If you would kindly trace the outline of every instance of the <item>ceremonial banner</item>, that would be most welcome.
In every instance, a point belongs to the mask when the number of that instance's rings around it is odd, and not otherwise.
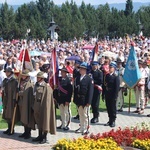
[[[33,71],[33,68],[32,61],[31,61],[29,53],[27,49],[21,51],[19,56],[18,59],[17,65],[17,69],[21,71],[24,69],[27,69],[31,71],[32,69]]]
[[[52,52],[51,59],[50,68],[49,79],[49,83],[52,88],[53,90],[57,84],[58,76],[58,69],[57,54],[55,47]]]
[[[98,61],[98,44],[97,42],[91,54],[90,59],[92,61]]]
[[[130,52],[128,58],[125,69],[123,77],[124,82],[126,83],[129,88],[133,88],[141,78],[141,71],[139,69],[138,62],[135,51],[133,46],[131,46]]]

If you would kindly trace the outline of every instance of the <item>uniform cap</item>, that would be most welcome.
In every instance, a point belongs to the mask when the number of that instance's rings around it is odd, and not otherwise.
[[[9,72],[13,73],[15,71],[11,68],[9,67],[5,69],[4,72]]]
[[[82,68],[87,69],[88,66],[86,62],[82,62],[84,63],[81,63],[79,68]]]
[[[67,69],[65,68],[67,67],[62,67],[64,68],[60,69],[60,71],[65,71],[63,72],[69,73]]]
[[[111,62],[109,66],[114,68],[118,67],[117,66],[116,62],[112,61],[114,62]]]
[[[45,78],[44,72],[39,72],[37,75],[38,78]]]
[[[116,62],[118,63],[122,63],[122,60],[119,58],[117,58]]]
[[[143,61],[142,60],[138,60],[138,64],[143,64]]]
[[[80,60],[79,60],[75,60],[75,64],[79,64],[80,66],[81,62]]]
[[[94,61],[90,64],[93,66],[94,65],[98,65],[99,64],[98,61]]]
[[[24,76],[29,76],[29,72],[31,72],[27,69],[26,69],[22,71],[21,75]]]

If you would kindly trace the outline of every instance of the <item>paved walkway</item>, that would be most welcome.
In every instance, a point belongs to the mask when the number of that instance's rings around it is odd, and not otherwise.
[[[18,139],[19,134],[23,133],[23,127],[21,126],[16,126],[15,129],[15,134],[11,136],[5,135],[1,132],[3,132],[3,130],[0,130],[0,150],[50,150],[53,145],[60,139],[65,138],[76,138],[81,137],[81,134],[77,134],[73,131],[79,128],[79,121],[77,120],[72,119],[71,128],[71,130],[67,132],[65,132],[62,130],[57,130],[57,134],[56,135],[52,135],[48,134],[48,136],[49,144],[44,144],[32,143],[32,139],[26,140],[19,138]],[[132,113],[128,113],[128,108],[126,108],[125,107],[124,112],[120,113],[117,114],[116,127],[113,129],[117,129],[119,127],[124,127],[128,126],[129,127],[138,123],[143,122],[150,122],[150,117],[149,119],[146,115],[150,113],[150,105],[147,105],[149,106],[145,109],[145,113],[141,115]],[[108,120],[107,113],[105,112],[101,112],[100,115],[100,122],[96,124],[90,126],[90,133],[92,133],[96,134],[100,132],[101,133],[108,131],[109,131],[113,128],[107,127],[104,126],[104,125]],[[38,133],[37,134],[37,129],[36,131],[32,131],[32,137],[36,137]],[[57,123],[58,127],[60,125],[60,121],[58,120],[57,119]],[[131,108],[131,112],[135,110],[135,108]]]

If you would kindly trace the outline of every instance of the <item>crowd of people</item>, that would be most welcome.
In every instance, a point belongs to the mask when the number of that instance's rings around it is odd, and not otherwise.
[[[8,129],[3,133],[11,136],[14,132],[13,117],[14,107],[18,108],[17,109],[14,121],[15,123],[20,121],[24,127],[24,133],[18,137],[27,139],[31,137],[31,130],[34,130],[37,123],[39,134],[37,138],[33,139],[33,142],[38,142],[42,143],[47,141],[47,133],[56,134],[55,112],[56,103],[60,111],[61,121],[61,125],[57,127],[58,130],[62,129],[66,131],[70,129],[71,119],[71,112],[70,105],[73,100],[77,107],[77,115],[73,119],[79,119],[80,123],[80,127],[75,132],[84,135],[89,134],[90,123],[93,124],[99,122],[99,112],[100,96],[102,96],[102,100],[105,101],[109,119],[105,126],[115,127],[115,123],[117,116],[117,111],[122,112],[124,105],[124,96],[126,96],[128,91],[127,86],[123,80],[123,76],[127,59],[130,51],[130,40],[134,40],[134,47],[137,57],[138,63],[142,76],[138,83],[134,87],[136,103],[136,109],[133,113],[143,114],[144,110],[148,103],[150,94],[149,95],[150,85],[149,83],[150,73],[149,67],[150,63],[150,38],[132,37],[132,39],[128,37],[108,40],[107,39],[98,41],[96,38],[92,38],[88,41],[80,38],[78,41],[75,37],[72,41],[67,42],[65,41],[61,42],[41,39],[43,40],[34,39],[27,42],[26,47],[23,46],[22,40],[4,41],[0,41],[0,87],[2,92],[3,118],[8,122]],[[23,48],[27,48],[30,54],[33,67],[33,70],[24,69],[21,74],[21,80],[19,80],[17,73],[18,67],[18,58],[20,53]],[[54,48],[56,48],[57,54],[59,72],[58,79],[58,85],[52,89],[49,84],[50,73],[51,69],[51,53]],[[98,45],[97,60],[93,60],[93,51],[96,41]],[[90,120],[90,106],[92,110],[93,116]],[[33,50],[35,52],[40,52],[37,54],[32,54]],[[150,118],[150,113],[146,115]]]

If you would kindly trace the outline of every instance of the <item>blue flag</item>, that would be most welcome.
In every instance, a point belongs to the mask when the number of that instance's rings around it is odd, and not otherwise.
[[[131,47],[128,59],[126,65],[123,77],[124,82],[126,83],[129,88],[133,88],[141,78],[141,72],[138,65],[138,61],[136,56],[135,51],[133,46],[131,46]]]

